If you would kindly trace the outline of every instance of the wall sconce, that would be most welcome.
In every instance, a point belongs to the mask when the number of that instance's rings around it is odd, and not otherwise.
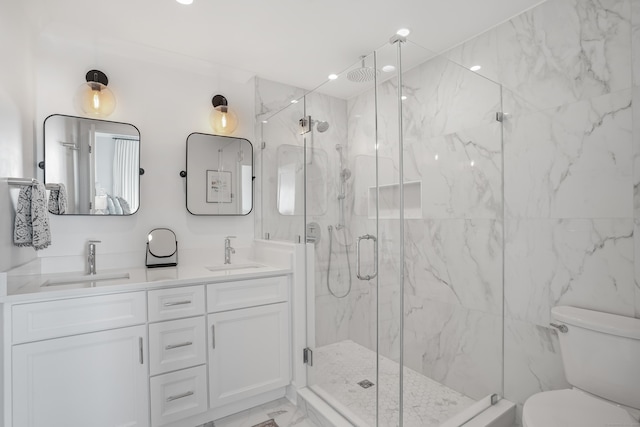
[[[91,116],[102,117],[107,117],[115,110],[116,102],[113,92],[107,88],[108,80],[106,74],[98,70],[90,70],[86,75],[86,82],[79,87],[76,93],[76,103],[78,108],[84,113]]]
[[[237,127],[238,123],[237,115],[228,105],[227,99],[221,95],[215,95],[212,100],[212,104],[214,108],[210,116],[210,121],[213,131],[217,134],[227,135],[233,133]]]

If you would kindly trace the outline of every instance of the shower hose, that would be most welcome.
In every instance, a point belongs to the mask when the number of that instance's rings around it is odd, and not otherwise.
[[[328,227],[329,235],[329,252],[327,272],[327,287],[329,291],[334,297],[339,298],[344,298],[349,295],[352,285],[351,269],[350,265],[349,254],[349,249],[346,244],[347,240],[346,231],[346,227],[341,227],[344,234],[345,249],[348,269],[348,281],[349,285],[347,291],[343,295],[339,295],[334,292],[331,287],[330,275],[331,271],[332,250],[333,232],[333,226],[329,225]]]

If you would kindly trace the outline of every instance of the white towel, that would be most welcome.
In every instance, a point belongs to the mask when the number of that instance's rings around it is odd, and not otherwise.
[[[48,213],[46,203],[46,190],[43,184],[37,183],[30,186],[23,186],[20,190],[14,228],[14,244],[17,246],[32,246],[37,250],[43,249],[47,247],[51,244],[51,236],[49,225]]]
[[[67,200],[67,196],[66,187],[61,182],[56,189],[51,190],[49,194],[48,207],[49,212],[55,214],[62,214],[66,213]]]

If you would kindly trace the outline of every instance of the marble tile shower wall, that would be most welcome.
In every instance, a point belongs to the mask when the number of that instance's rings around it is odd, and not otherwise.
[[[505,396],[521,405],[531,395],[539,391],[566,387],[556,333],[548,327],[551,307],[563,304],[640,317],[640,254],[638,233],[640,224],[640,106],[640,2],[633,0],[550,0],[451,51],[448,57],[466,66],[482,64],[481,73],[503,85],[504,110],[508,115],[504,125],[505,269]]]
[[[405,365],[474,398],[501,390],[504,375],[504,396],[520,404],[537,391],[566,387],[556,333],[548,327],[551,306],[566,304],[640,317],[640,23],[640,0],[550,0],[448,52],[448,58],[466,67],[482,64],[481,74],[501,84],[503,88],[439,57],[405,73],[405,180],[422,182],[422,214],[407,219],[405,236]],[[375,99],[371,90],[346,102],[319,95],[321,109],[310,114],[339,125],[340,132],[322,146],[328,156],[327,213],[316,217],[324,232],[316,260],[316,324],[317,346],[348,339],[375,350],[378,314],[380,353],[397,360],[399,353],[399,238],[397,221],[388,215],[380,220],[380,295],[371,283],[354,280],[350,297],[338,300],[326,292],[327,225],[337,222],[337,159],[333,147],[339,140],[348,146],[349,166],[353,173],[347,192],[347,223],[352,237],[377,231],[368,211],[368,188],[374,184]],[[377,106],[381,185],[397,183],[398,167],[395,81],[380,85]],[[277,172],[273,169],[264,179],[264,226],[283,236],[298,234],[302,219],[276,213]],[[259,79],[257,115],[280,109],[300,90]],[[266,164],[275,165],[278,144],[297,144],[289,122],[301,114],[284,112],[278,115],[285,122],[267,138]],[[343,256],[336,273],[340,291],[345,289],[348,270]],[[492,118],[497,110],[508,114],[502,127]]]
[[[640,96],[640,2],[629,0],[550,0],[447,53],[449,58],[467,67],[480,64],[484,75],[502,84],[502,104],[498,87],[438,57],[404,74],[405,181],[422,180],[422,218],[407,219],[405,239],[406,267],[404,358],[406,365],[475,398],[500,390],[503,371],[505,396],[521,404],[536,391],[566,387],[556,334],[548,327],[551,306],[566,304],[640,317],[640,239],[640,109],[631,102]],[[394,221],[381,220],[380,300],[388,305],[380,310],[380,347],[383,355],[398,357],[397,293],[393,279],[398,277],[398,236],[393,236]],[[390,82],[381,85],[378,94],[380,157],[387,157],[390,176],[397,175],[396,87]],[[372,92],[349,101],[349,147],[358,182],[358,156],[372,156],[373,124],[363,112],[375,105]],[[350,338],[370,348],[375,348],[375,293],[368,289],[356,293],[355,312],[350,321]],[[365,195],[356,190],[353,212],[358,234],[375,230],[372,222],[366,220]],[[492,119],[496,111],[508,113],[503,129]],[[503,241],[504,245],[504,326],[502,321]],[[501,361],[503,327],[504,331],[504,371]]]

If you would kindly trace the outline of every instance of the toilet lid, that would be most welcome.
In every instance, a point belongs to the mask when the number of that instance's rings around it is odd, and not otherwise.
[[[527,427],[601,427],[619,425],[627,427],[640,427],[640,423],[636,420],[625,410],[613,404],[604,401],[580,391],[568,389],[538,393],[528,398],[524,405],[523,412],[523,424]]]

